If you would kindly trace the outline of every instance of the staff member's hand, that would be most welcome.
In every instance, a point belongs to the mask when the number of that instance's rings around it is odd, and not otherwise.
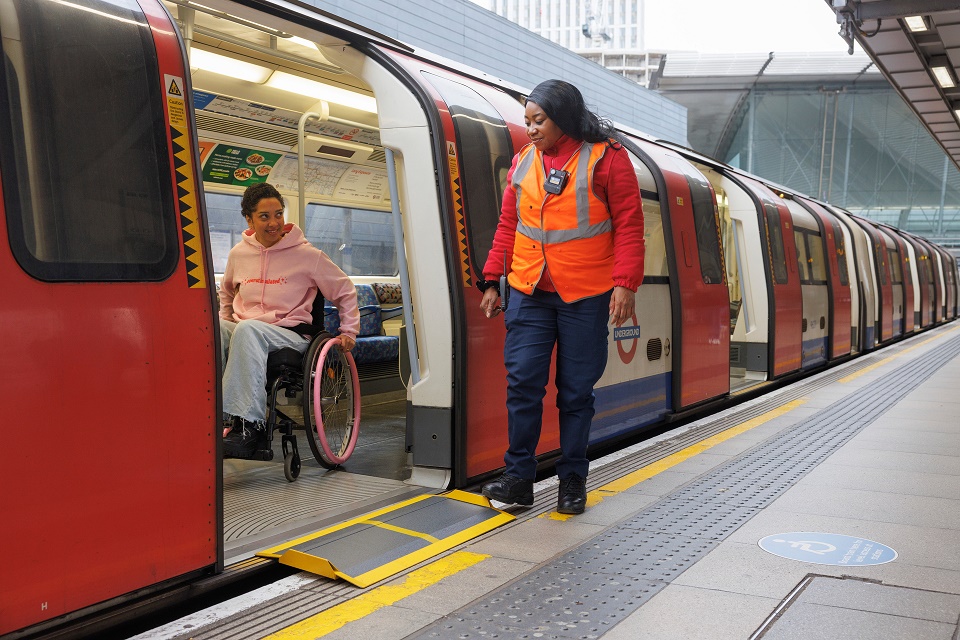
[[[622,324],[633,316],[635,312],[635,292],[625,287],[617,286],[614,287],[609,306],[609,312],[611,320],[616,327],[620,327]]]
[[[500,308],[497,302],[500,296],[496,288],[494,287],[489,287],[484,292],[482,300],[480,305],[481,309],[485,314],[487,318],[492,318],[500,313]]]
[[[339,337],[341,346],[344,351],[351,351],[354,347],[356,342],[354,338],[344,334],[342,334],[337,337]]]

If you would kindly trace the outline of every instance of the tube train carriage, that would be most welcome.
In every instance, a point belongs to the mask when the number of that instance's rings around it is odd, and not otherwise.
[[[491,245],[510,159],[525,142],[520,90],[290,0],[205,0],[202,6],[186,0],[0,0],[0,172],[3,216],[0,251],[8,294],[2,317],[4,382],[9,399],[6,441],[30,432],[26,453],[6,456],[1,544],[11,551],[0,574],[0,633],[46,627],[135,595],[223,570],[216,274],[244,226],[238,199],[245,185],[268,179],[288,197],[288,215],[359,284],[391,285],[404,316],[374,331],[395,344],[389,358],[360,365],[366,393],[406,388],[406,444],[413,464],[411,483],[435,487],[465,486],[499,470],[506,444],[503,322],[483,317],[474,283]],[[958,284],[956,258],[923,239],[865,219],[625,128],[642,193],[647,256],[636,318],[611,332],[609,365],[598,386],[593,444],[630,435],[696,407],[718,405],[739,391],[865,352],[957,316]],[[559,447],[550,397],[540,451],[547,456]],[[45,404],[43,430],[31,429]]]

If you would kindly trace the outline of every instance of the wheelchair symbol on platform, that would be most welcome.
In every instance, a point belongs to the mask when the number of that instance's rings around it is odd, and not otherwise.
[[[898,552],[885,545],[863,538],[838,534],[806,532],[793,532],[770,535],[760,540],[757,544],[765,551],[784,558],[818,564],[844,566],[860,566],[882,564],[895,560]]]

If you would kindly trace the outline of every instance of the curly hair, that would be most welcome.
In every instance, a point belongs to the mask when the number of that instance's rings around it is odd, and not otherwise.
[[[262,199],[269,198],[275,198],[279,200],[281,206],[285,206],[284,199],[277,189],[271,184],[265,182],[249,186],[244,192],[241,203],[241,212],[244,217],[250,217],[255,211],[257,206]]]
[[[573,84],[560,80],[555,79],[542,82],[535,87],[525,100],[537,104],[543,111],[561,130],[565,134],[575,139],[593,143],[607,141],[611,139],[621,141],[620,135],[609,121],[601,118],[587,108],[582,94]]]

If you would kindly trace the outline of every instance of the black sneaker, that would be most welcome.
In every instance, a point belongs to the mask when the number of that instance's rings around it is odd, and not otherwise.
[[[516,504],[528,506],[533,504],[533,481],[506,474],[502,474],[500,478],[483,486],[481,493],[490,499],[507,504]]]
[[[581,514],[585,511],[586,499],[586,495],[585,478],[573,473],[571,476],[560,480],[557,512],[563,514]]]
[[[266,446],[266,435],[264,430],[255,423],[242,421],[242,428],[234,428],[223,440],[223,454],[225,458],[253,459],[256,452]]]

